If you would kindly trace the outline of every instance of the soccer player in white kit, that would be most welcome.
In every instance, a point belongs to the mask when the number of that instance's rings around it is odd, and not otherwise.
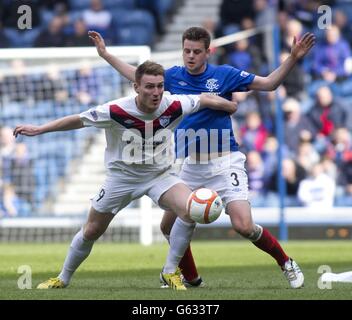
[[[174,130],[184,116],[197,111],[204,106],[232,113],[236,111],[237,104],[212,95],[163,95],[164,89],[164,70],[162,66],[151,61],[147,61],[137,68],[134,86],[137,96],[131,96],[115,100],[88,110],[80,114],[64,117],[40,126],[26,125],[20,125],[15,128],[14,135],[34,136],[48,132],[77,129],[88,126],[93,126],[105,129],[107,145],[105,153],[105,166],[107,170],[106,180],[98,193],[92,200],[92,204],[87,221],[81,230],[74,236],[61,272],[57,277],[48,280],[38,285],[38,289],[63,288],[68,285],[74,272],[89,255],[94,243],[105,231],[116,214],[133,200],[146,195],[163,208],[171,210],[179,215],[170,234],[170,248],[162,274],[164,281],[168,283],[171,288],[178,290],[187,290],[176,269],[191,239],[195,225],[186,209],[186,203],[191,191],[173,171],[172,166],[174,159],[172,139]]]

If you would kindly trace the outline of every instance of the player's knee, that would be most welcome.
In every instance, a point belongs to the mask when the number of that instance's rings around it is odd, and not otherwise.
[[[177,216],[176,214],[175,214],[171,211],[165,211],[164,215],[160,224],[160,228],[161,232],[165,235],[169,235],[171,231],[173,225]]]
[[[255,224],[251,223],[241,222],[243,223],[238,223],[234,226],[234,230],[240,234],[240,235],[249,240],[254,241],[258,236],[260,232],[260,230]]]
[[[172,226],[170,226],[167,222],[163,221],[160,224],[160,228],[161,232],[165,235],[169,235],[171,231]]]
[[[241,235],[247,239],[253,242],[257,241],[261,237],[263,229],[260,225],[253,224],[250,228],[245,228],[247,229],[243,230],[243,233],[240,232]]]
[[[84,228],[84,230],[83,235],[85,239],[90,240],[96,240],[103,234],[105,230],[100,226],[97,224],[92,223],[88,223]]]

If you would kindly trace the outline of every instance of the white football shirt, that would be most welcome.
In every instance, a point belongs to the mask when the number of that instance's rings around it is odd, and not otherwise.
[[[105,151],[105,165],[107,169],[126,169],[130,171],[132,167],[146,171],[159,171],[171,165],[174,161],[173,132],[179,123],[185,115],[199,111],[200,101],[198,95],[164,95],[158,109],[152,113],[144,113],[137,108],[134,95],[111,101],[105,104],[89,109],[79,115],[85,126],[92,126],[105,129],[105,133],[107,145]]]

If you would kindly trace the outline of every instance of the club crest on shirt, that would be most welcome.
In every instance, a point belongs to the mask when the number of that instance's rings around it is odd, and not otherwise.
[[[165,127],[169,125],[171,117],[172,116],[162,116],[159,118],[159,122],[161,126],[165,128]]]
[[[91,111],[90,113],[92,117],[95,121],[98,120],[98,115],[96,111]]]
[[[206,86],[206,87],[209,91],[213,91],[218,89],[219,88],[219,84],[217,83],[218,81],[217,79],[211,78],[212,79],[208,79],[205,86]]]

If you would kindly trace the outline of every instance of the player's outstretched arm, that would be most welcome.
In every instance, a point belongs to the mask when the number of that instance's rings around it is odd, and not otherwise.
[[[290,55],[282,64],[269,75],[266,77],[255,76],[253,81],[248,88],[252,90],[271,91],[276,89],[284,80],[299,59],[303,58],[311,49],[315,43],[315,35],[311,33],[305,33],[301,39],[297,41],[295,37],[294,37]]]
[[[21,135],[30,136],[34,136],[42,134],[47,132],[62,131],[77,129],[84,127],[83,123],[79,115],[70,115],[47,123],[39,126],[32,125],[26,124],[28,125],[19,125],[14,129],[13,134],[16,138],[19,134]]]
[[[94,31],[88,31],[89,38],[93,41],[96,47],[98,54],[105,60],[115,69],[121,74],[129,80],[131,81],[135,81],[135,75],[136,67],[127,63],[124,62],[118,58],[108,52],[106,48],[105,42],[103,38],[98,32]]]
[[[208,107],[208,108],[221,111],[225,111],[231,113],[231,114],[237,111],[237,106],[238,106],[237,102],[233,99],[230,101],[221,97],[214,95],[203,93],[200,96],[200,108]]]

